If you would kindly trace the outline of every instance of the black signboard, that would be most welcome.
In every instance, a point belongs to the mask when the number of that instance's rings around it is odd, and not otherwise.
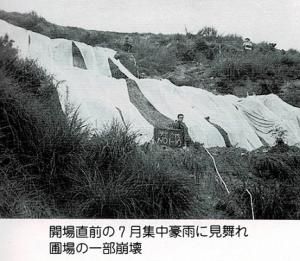
[[[154,139],[157,144],[162,145],[163,145],[175,148],[176,147],[183,147],[183,131],[179,129],[168,129],[158,128],[154,128]]]

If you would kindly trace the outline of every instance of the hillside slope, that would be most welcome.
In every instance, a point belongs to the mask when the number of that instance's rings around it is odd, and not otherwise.
[[[277,50],[273,44],[263,42],[254,44],[254,51],[246,53],[242,51],[242,37],[235,35],[220,35],[214,28],[206,27],[202,29],[196,34],[187,33],[185,36],[180,34],[170,35],[143,33],[145,34],[106,32],[89,30],[73,27],[66,27],[53,24],[47,21],[34,12],[23,14],[0,11],[0,18],[10,23],[47,36],[51,38],[61,38],[83,42],[89,45],[107,47],[123,53],[125,57],[122,61],[128,63],[128,54],[123,52],[124,36],[129,35],[133,40],[133,46],[132,53],[135,57],[136,65],[131,63],[132,67],[132,73],[140,75],[162,78],[167,78],[177,85],[187,85],[206,89],[217,93],[232,94],[243,97],[248,93],[265,94],[273,93],[279,95],[285,101],[294,106],[300,107],[300,53],[295,50]]]
[[[115,56],[115,51],[108,48],[90,46],[83,43],[64,39],[51,39],[47,37],[9,24],[0,20],[1,26],[1,35],[8,34],[18,48],[22,57],[34,59],[58,80],[62,82],[59,89],[60,99],[63,108],[67,108],[69,103],[79,108],[79,116],[93,128],[101,129],[113,119],[132,123],[134,129],[140,132],[140,143],[150,141],[153,137],[153,128],[158,126],[158,115],[161,115],[162,121],[171,123],[178,113],[183,113],[192,139],[203,144],[208,147],[222,146],[235,146],[251,150],[258,148],[264,144],[275,145],[276,136],[280,132],[284,132],[286,142],[290,145],[300,144],[299,109],[284,103],[274,95],[260,96],[251,96],[241,99],[231,95],[215,95],[207,91],[197,88],[185,86],[179,87],[167,80],[147,79],[139,79],[129,72]],[[130,88],[131,84],[123,79],[115,79],[111,69],[112,63],[119,72],[118,74],[135,82],[135,89]],[[137,90],[140,92],[139,101],[134,100],[133,93],[137,94]],[[144,114],[153,110],[157,114]],[[225,135],[230,140],[225,142]]]
[[[300,193],[300,149],[284,145],[284,132],[280,132],[274,148],[267,146],[250,152],[239,148],[210,148],[210,153],[200,144],[196,144],[190,150],[168,149],[147,143],[141,146],[137,144],[138,136],[123,125],[115,122],[98,132],[90,132],[78,118],[77,113],[70,113],[71,108],[61,107],[58,94],[64,83],[58,82],[34,61],[30,59],[22,60],[17,55],[17,50],[12,48],[13,44],[21,45],[19,56],[39,58],[38,63],[43,62],[50,67],[62,69],[64,77],[68,76],[66,68],[80,79],[83,75],[88,76],[84,84],[96,91],[98,87],[85,83],[96,79],[91,68],[99,69],[97,78],[106,83],[119,83],[113,99],[124,98],[125,80],[112,79],[112,72],[108,62],[100,63],[109,57],[114,61],[122,77],[127,77],[128,82],[136,81],[141,84],[133,87],[132,100],[143,96],[144,104],[138,109],[138,102],[134,101],[137,110],[145,108],[151,97],[151,89],[147,88],[147,83],[157,83],[152,79],[138,80],[117,61],[113,60],[112,50],[99,49],[97,53],[101,59],[88,59],[95,49],[76,42],[79,48],[73,48],[73,42],[65,40],[52,41],[46,37],[9,25],[10,31],[16,38],[15,44],[6,36],[0,38],[0,123],[0,217],[37,218],[43,217],[50,218],[224,218],[300,219]],[[280,117],[287,118],[292,116],[290,112],[291,106],[283,102],[274,95],[247,98],[241,108],[246,109],[249,102],[251,108],[259,104]],[[248,112],[250,121],[262,130],[272,124],[272,119]],[[177,87],[166,81],[160,81],[160,85],[150,84],[154,89],[162,85],[160,91],[164,93],[164,84],[171,88],[207,93],[206,91],[188,87]],[[216,172],[217,168],[227,185],[228,194]],[[88,97],[89,88],[83,89],[81,85],[82,94]],[[136,97],[136,88],[142,85],[149,90],[144,91],[142,86]],[[64,96],[73,93],[74,89],[69,89]],[[204,100],[210,100],[213,95],[209,93]],[[2,22],[1,30],[5,29],[6,22]],[[91,97],[92,104],[98,97]],[[189,97],[181,93],[181,99]],[[82,100],[81,93],[76,98]],[[108,88],[102,88],[102,94]],[[222,96],[215,100],[222,101]]]

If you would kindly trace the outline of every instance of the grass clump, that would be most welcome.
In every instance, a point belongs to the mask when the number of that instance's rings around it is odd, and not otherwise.
[[[189,179],[180,173],[171,172],[171,171],[157,153],[145,153],[136,143],[136,135],[115,121],[114,123],[101,133],[94,136],[87,152],[88,169],[74,176],[74,188],[76,192],[71,194],[77,195],[72,199],[79,203],[78,211],[84,216],[93,217],[104,217],[109,218],[113,217],[124,218],[164,218],[185,217],[187,212],[193,206],[193,187]]]

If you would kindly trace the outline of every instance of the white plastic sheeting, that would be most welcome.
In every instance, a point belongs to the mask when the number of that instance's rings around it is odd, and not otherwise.
[[[193,140],[203,142],[206,146],[210,147],[215,146],[226,146],[223,138],[216,128],[206,121],[195,107],[193,108],[192,104],[189,103],[189,100],[184,99],[183,94],[183,89],[176,86],[172,84],[166,80],[158,81],[156,80],[146,79],[138,81],[138,85],[145,96],[154,106],[158,110],[162,113],[168,117],[172,119],[176,119],[178,113],[183,113],[185,116],[185,122],[189,129],[189,134]]]
[[[72,41],[63,39],[51,39],[47,37],[9,24],[0,20],[0,35],[8,34],[10,38],[15,41],[14,46],[18,47],[23,58],[27,57],[35,60],[50,73],[54,75],[57,81],[62,81],[58,90],[63,110],[69,103],[76,108],[79,107],[79,112],[80,116],[92,128],[97,128],[101,129],[104,125],[109,124],[113,119],[117,119],[122,123],[122,116],[125,121],[133,124],[133,128],[141,134],[138,141],[143,142],[151,140],[153,135],[153,126],[148,123],[142,116],[134,105],[130,102],[125,79],[112,79],[107,58],[113,59],[115,51],[105,48],[96,47],[94,48],[85,44],[74,41],[74,42],[81,52],[87,66],[87,70],[77,68],[73,66],[72,48]]]
[[[2,20],[0,20],[0,35],[3,36],[7,33],[10,38],[10,39],[15,41],[15,47],[18,47],[19,51],[19,56],[23,58],[26,58],[28,54],[29,41],[30,41],[29,35],[29,31],[26,30],[22,28],[15,26],[12,25]]]
[[[116,52],[110,49],[98,47],[93,47],[88,45],[84,43],[73,41],[82,53],[85,63],[87,67],[87,70],[92,71],[99,74],[100,71],[102,73],[100,74],[111,78],[111,74],[108,62],[107,61],[108,57],[110,57],[114,56]]]
[[[252,96],[245,98],[239,98],[231,95],[219,96],[204,90],[186,86],[178,87],[167,80],[137,79],[117,60],[113,58],[116,51],[106,48],[92,47],[80,42],[73,41],[81,52],[88,70],[73,67],[72,41],[63,39],[51,39],[47,37],[12,25],[0,19],[0,35],[8,34],[10,38],[14,40],[22,58],[28,57],[34,59],[59,81],[63,81],[60,85],[59,91],[62,108],[68,103],[79,107],[80,117],[93,127],[100,128],[115,118],[121,121],[120,110],[125,120],[131,123],[134,129],[141,133],[140,142],[151,141],[153,134],[153,127],[142,116],[134,105],[130,102],[126,82],[122,79],[118,80],[111,77],[108,58],[112,60],[126,76],[136,81],[142,93],[154,106],[160,112],[171,119],[175,119],[178,113],[183,113],[192,139],[204,143],[206,147],[219,146],[225,146],[224,139],[217,129],[204,118],[209,116],[211,122],[217,124],[226,131],[232,145],[252,150],[262,146],[262,140],[272,146],[275,141],[274,129],[279,129],[286,132],[286,140],[291,145],[300,144],[300,109],[287,104],[275,95],[257,96]]]
[[[176,118],[178,113],[183,113],[191,136],[195,140],[205,144],[206,147],[219,146],[225,146],[224,140],[220,133],[214,126],[207,122],[205,118],[209,117],[211,122],[216,124],[223,128],[227,133],[230,141],[232,145],[244,148],[251,150],[260,147],[262,144],[255,132],[254,128],[250,126],[244,116],[235,104],[238,103],[238,98],[234,96],[217,96],[207,91],[192,87],[178,87],[166,80],[159,81],[148,79],[138,81],[139,87],[148,100],[162,113],[171,118]]]
[[[251,96],[246,99],[241,100],[238,104],[238,106],[243,112],[248,122],[255,130],[257,135],[262,138],[266,142],[271,145],[275,143],[275,140],[278,136],[280,132],[284,132],[284,138],[288,144],[293,145],[299,145],[300,137],[300,127],[299,123],[300,119],[300,109],[292,106],[283,102],[278,96],[271,94],[273,95],[259,96]]]

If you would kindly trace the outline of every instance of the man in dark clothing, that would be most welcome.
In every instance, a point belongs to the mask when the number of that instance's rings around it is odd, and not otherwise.
[[[183,123],[184,115],[182,114],[178,114],[177,118],[171,126],[174,129],[181,129],[183,132],[183,144],[184,148],[185,146],[189,147],[192,141],[190,137],[188,132],[188,128],[184,122]]]
[[[133,46],[133,42],[132,38],[127,35],[126,34],[124,41],[124,48],[125,52],[129,52],[131,51]]]
[[[249,38],[245,38],[245,40],[243,42],[243,47],[244,51],[252,51],[253,49],[253,45]]]

